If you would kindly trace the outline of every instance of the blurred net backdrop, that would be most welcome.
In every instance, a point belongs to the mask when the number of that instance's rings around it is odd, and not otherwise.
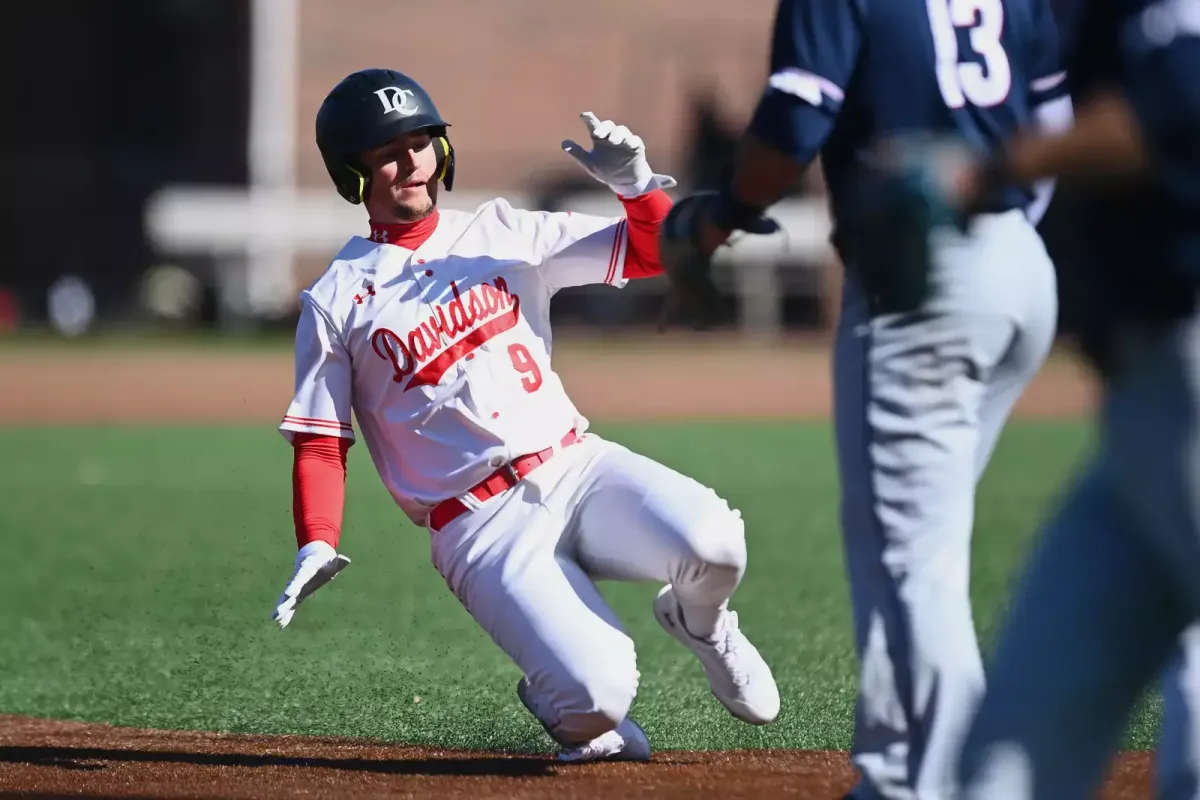
[[[679,178],[679,192],[710,185],[726,163],[764,85],[775,0],[606,0],[594,3],[530,0],[66,0],[39,2],[4,2],[0,17],[10,67],[0,71],[10,112],[3,128],[0,248],[0,331],[51,328],[64,335],[159,326],[243,331],[291,329],[297,292],[320,273],[347,236],[364,230],[365,212],[339,199],[328,182],[313,142],[313,117],[324,94],[345,74],[366,66],[392,66],[421,80],[450,122],[460,164],[456,189],[440,202],[465,209],[498,194],[527,207],[619,214],[619,204],[559,151],[562,138],[582,135],[577,115],[585,109],[628,125],[647,141],[652,165]],[[786,234],[740,244],[721,254],[718,273],[727,298],[730,330],[765,332],[826,328],[836,311],[839,266],[826,241],[829,223],[816,167],[773,209]],[[665,287],[659,279],[632,283],[620,293],[606,287],[570,289],[556,299],[557,326],[633,327],[651,324]],[[1043,226],[1063,273],[1069,272],[1072,248],[1059,232],[1070,215],[1070,187],[1064,187]]]

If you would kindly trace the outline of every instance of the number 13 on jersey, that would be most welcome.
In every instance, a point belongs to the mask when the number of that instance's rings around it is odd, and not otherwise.
[[[1005,15],[1002,0],[926,0],[937,62],[936,71],[940,91],[947,106],[956,109],[968,104],[983,108],[999,105],[1008,97],[1012,83],[1011,66],[1002,42]],[[983,63],[974,60],[962,60],[959,45],[959,30],[967,30],[970,48]]]

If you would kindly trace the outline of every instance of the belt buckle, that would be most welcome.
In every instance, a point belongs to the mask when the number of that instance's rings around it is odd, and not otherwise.
[[[510,477],[511,481],[510,487],[518,484],[522,479],[516,468],[515,461],[509,461],[497,469]]]

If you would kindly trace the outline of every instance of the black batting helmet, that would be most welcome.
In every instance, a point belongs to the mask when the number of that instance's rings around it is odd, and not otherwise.
[[[360,205],[367,197],[370,174],[358,157],[362,151],[380,147],[398,136],[418,130],[429,129],[437,155],[437,180],[441,180],[448,191],[452,189],[455,160],[446,130],[449,125],[440,115],[428,93],[412,78],[391,69],[370,68],[353,73],[338,83],[325,98],[316,116],[316,140],[327,170],[339,194],[350,203]]]

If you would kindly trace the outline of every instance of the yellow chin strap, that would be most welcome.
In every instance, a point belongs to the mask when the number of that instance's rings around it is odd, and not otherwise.
[[[361,204],[366,201],[363,195],[365,188],[366,180],[362,173],[357,170],[353,166],[347,165],[347,168],[357,176],[359,182],[357,192],[358,202]]]
[[[440,143],[442,152],[442,162],[441,169],[436,180],[440,182],[444,180],[448,170],[450,162],[451,145],[445,137],[438,137],[437,141]]]

